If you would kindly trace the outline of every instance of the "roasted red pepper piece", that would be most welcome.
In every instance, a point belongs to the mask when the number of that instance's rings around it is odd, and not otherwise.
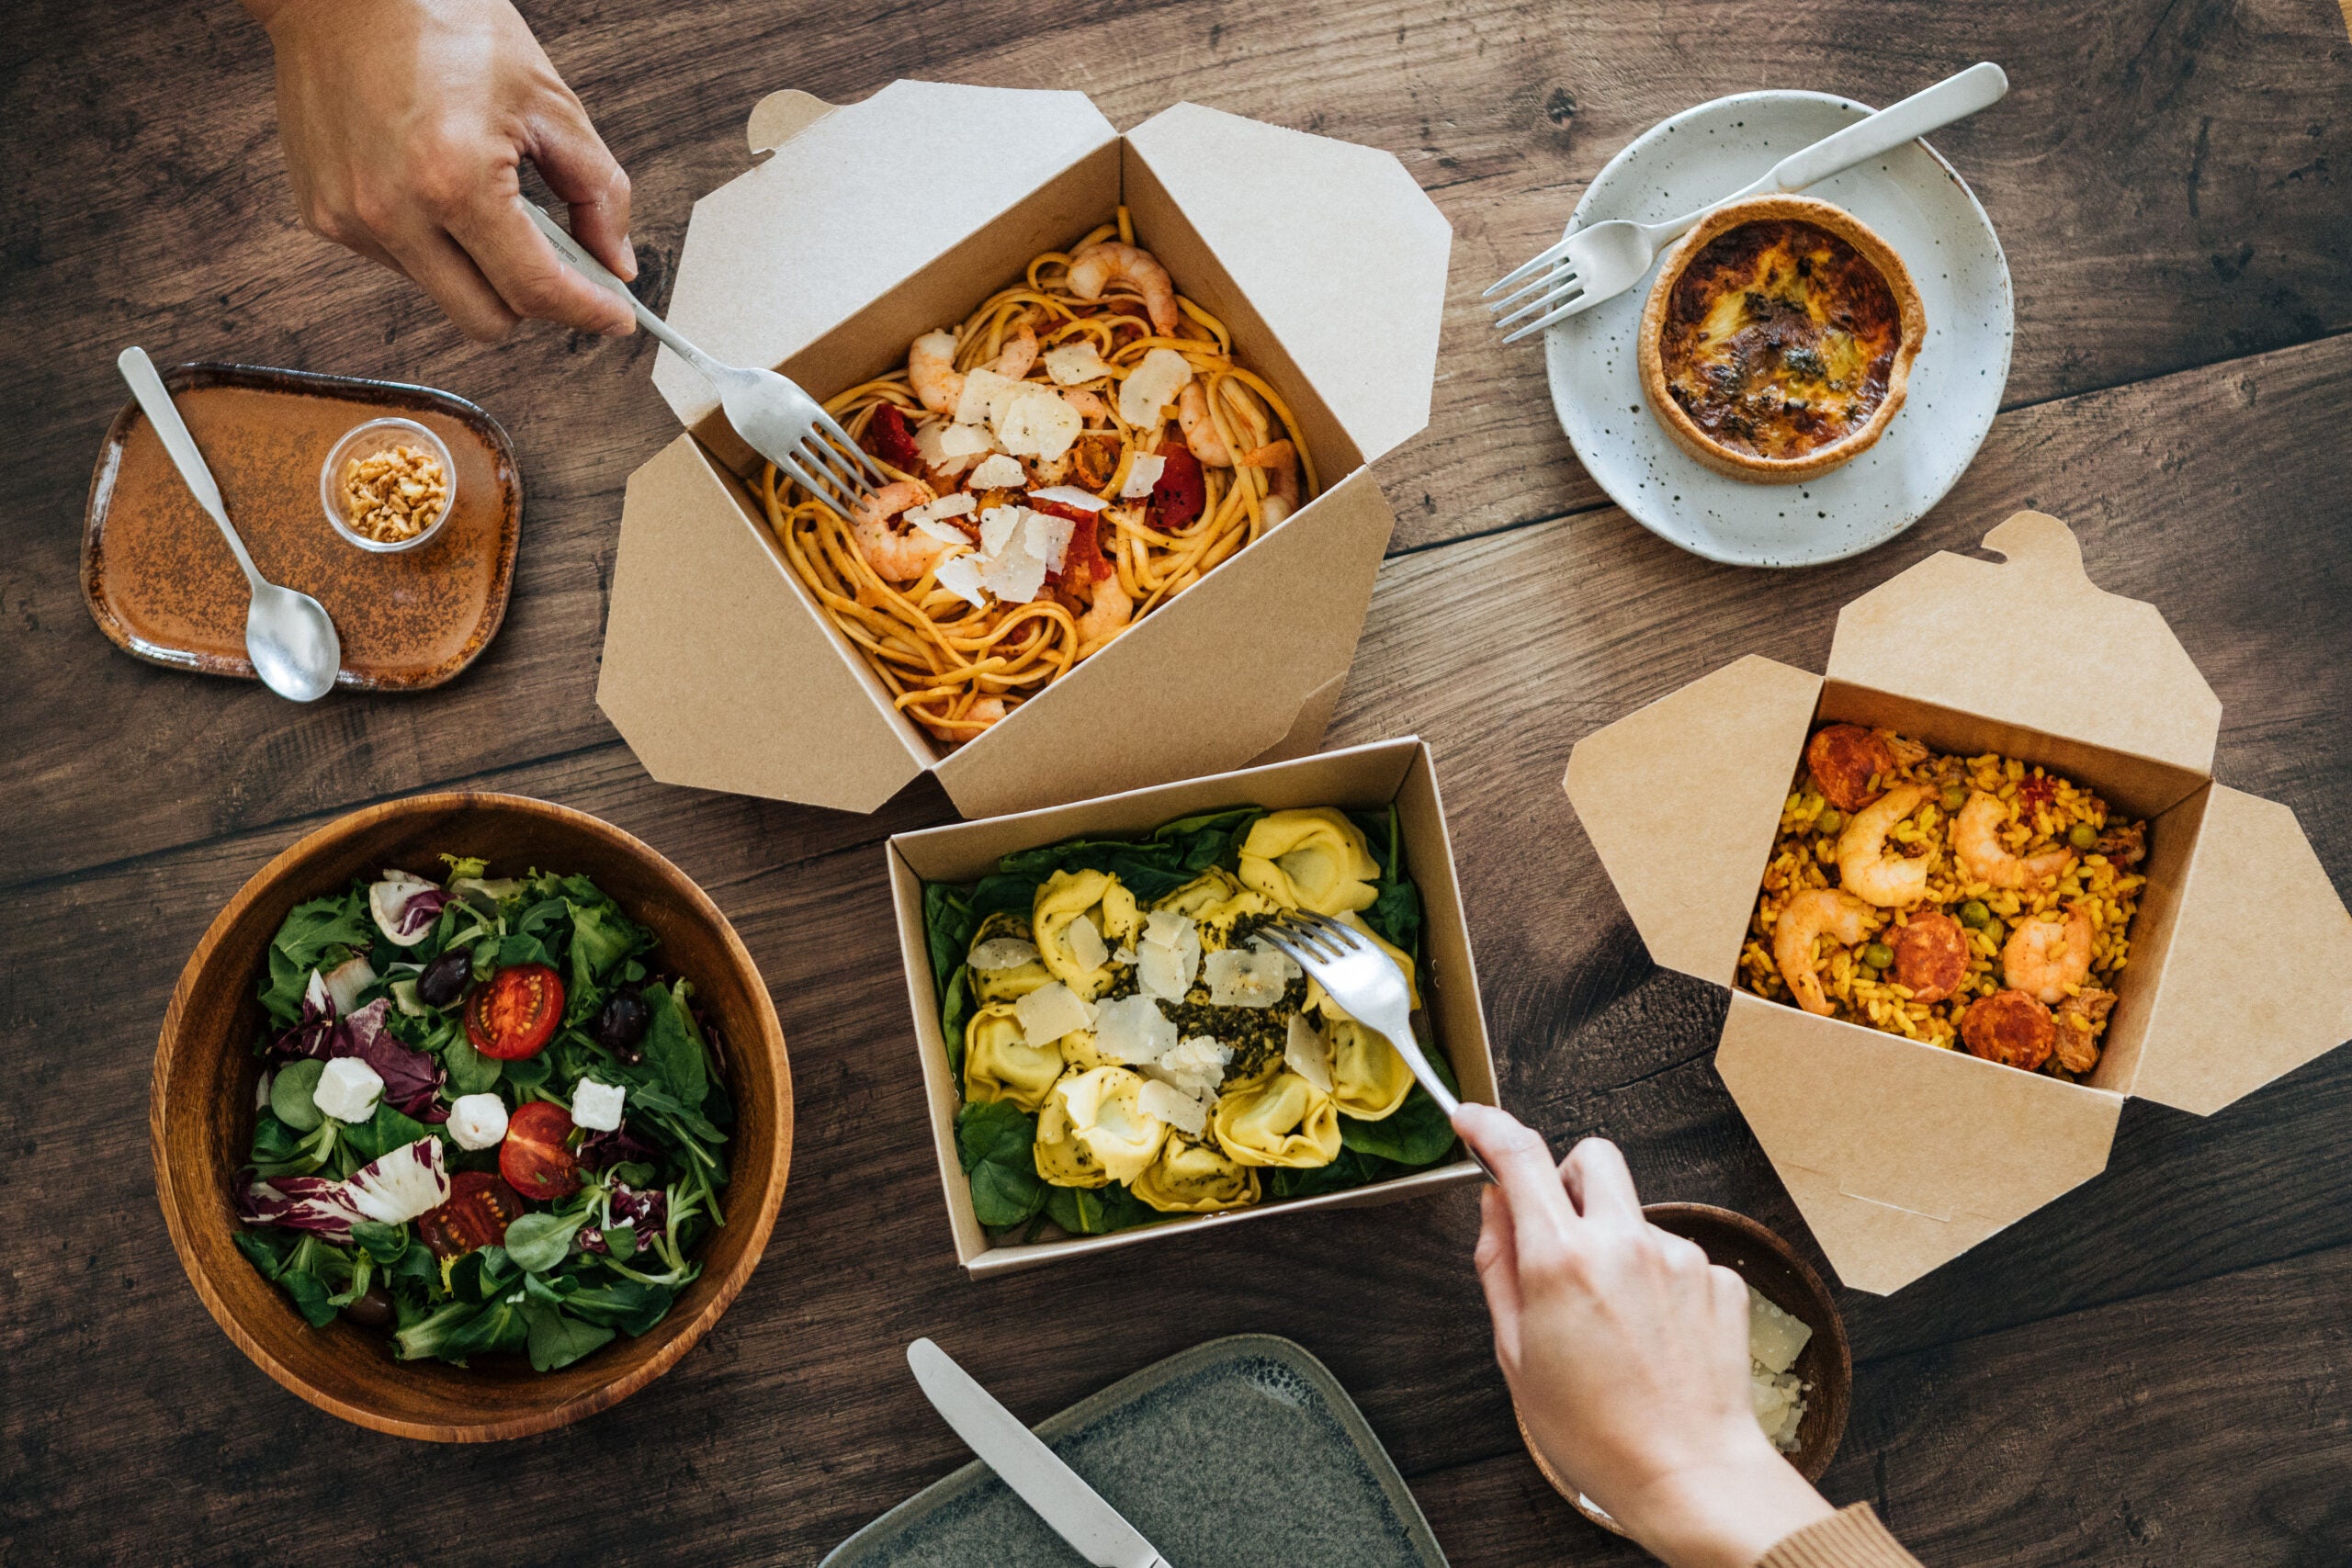
[[[1070,520],[1074,524],[1071,537],[1065,552],[1063,570],[1048,573],[1048,582],[1058,585],[1072,574],[1072,567],[1078,563],[1087,564],[1090,581],[1099,581],[1111,575],[1114,566],[1101,551],[1100,513],[1060,503],[1033,498],[1026,503],[1034,510]]]
[[[1205,504],[1205,486],[1201,466],[1187,447],[1178,445],[1163,447],[1164,468],[1150,494],[1154,524],[1162,533],[1183,529],[1201,515]]]
[[[903,414],[894,404],[883,403],[876,408],[866,424],[862,444],[870,454],[889,466],[911,474],[923,472],[924,464]]]

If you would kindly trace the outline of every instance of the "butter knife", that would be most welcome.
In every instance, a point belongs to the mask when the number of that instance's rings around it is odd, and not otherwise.
[[[928,1337],[916,1339],[908,1348],[908,1361],[924,1393],[949,1426],[996,1474],[1079,1553],[1097,1568],[1170,1568],[1152,1545],[1044,1443]]]

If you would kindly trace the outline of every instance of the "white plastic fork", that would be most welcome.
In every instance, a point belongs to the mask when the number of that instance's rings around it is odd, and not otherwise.
[[[2007,94],[2007,78],[1997,63],[1978,63],[1784,158],[1752,185],[1668,222],[1648,225],[1620,219],[1586,225],[1507,275],[1483,292],[1508,344],[1623,293],[1645,276],[1657,252],[1721,206],[1763,193],[1799,191],[1988,107]],[[1513,290],[1499,299],[1490,298],[1507,288]]]
[[[1391,957],[1357,931],[1338,920],[1307,911],[1286,911],[1259,930],[1258,937],[1298,964],[1351,1019],[1383,1035],[1395,1047],[1419,1082],[1451,1120],[1461,1102],[1436,1072],[1413,1033],[1410,1023],[1411,994],[1405,976]],[[1465,1141],[1464,1145],[1490,1180],[1496,1180],[1493,1171]]]
[[[857,501],[872,498],[889,479],[822,406],[792,381],[771,370],[732,367],[710,356],[655,314],[544,209],[518,197],[523,210],[571,266],[626,301],[645,331],[691,362],[717,389],[729,422],[749,445],[811,494],[820,497],[846,518]]]

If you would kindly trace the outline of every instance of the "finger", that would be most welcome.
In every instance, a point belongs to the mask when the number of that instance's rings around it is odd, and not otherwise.
[[[631,209],[630,182],[575,99],[567,108],[537,128],[529,155],[552,193],[569,205],[571,232],[623,279],[635,279],[638,269],[628,234]]]
[[[1522,1258],[1549,1255],[1565,1245],[1577,1217],[1542,1136],[1499,1109],[1464,1102],[1453,1119],[1456,1131],[1476,1150],[1498,1179],[1511,1211],[1516,1245]]]
[[[1561,1176],[1581,1215],[1589,1220],[1641,1224],[1641,1203],[1621,1150],[1608,1139],[1589,1137],[1579,1142],[1562,1164]]]
[[[1493,1320],[1498,1360],[1508,1374],[1517,1367],[1522,1303],[1519,1284],[1515,1238],[1509,1203],[1498,1190],[1488,1186],[1481,1193],[1482,1229],[1473,1260]]]
[[[451,224],[450,234],[465,249],[507,308],[516,316],[552,321],[579,330],[622,336],[634,328],[634,314],[611,290],[591,281],[566,265],[514,201],[487,192],[483,200],[470,204]]]
[[[424,288],[469,338],[484,343],[502,342],[510,333],[517,318],[468,255],[446,232],[433,229],[384,238],[383,243],[400,270]]]

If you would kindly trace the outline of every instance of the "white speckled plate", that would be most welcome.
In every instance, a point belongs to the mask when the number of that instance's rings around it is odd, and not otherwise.
[[[2000,402],[2009,362],[2014,314],[2007,262],[1988,219],[1962,178],[1924,142],[1917,141],[1803,192],[1844,207],[1871,226],[1902,256],[1924,299],[1928,337],[1911,371],[1906,404],[1871,450],[1815,480],[1781,486],[1747,482],[1708,470],[1677,447],[1645,405],[1636,359],[1637,327],[1656,273],[1615,299],[1548,329],[1546,345],[1551,393],[1563,427],[1587,469],[1617,503],[1661,537],[1715,561],[1788,568],[1833,560],[1873,547],[1908,528],[1949,491],[1980,447]],[[1768,90],[1725,97],[1687,110],[1647,130],[1608,163],[1576,208],[1568,229],[1619,217],[1657,222],[1741,188],[1788,154],[1871,112],[1869,107],[1830,95]]]

